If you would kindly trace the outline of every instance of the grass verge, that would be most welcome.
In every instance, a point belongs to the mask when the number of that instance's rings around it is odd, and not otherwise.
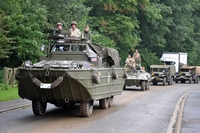
[[[4,90],[0,91],[0,102],[3,102],[11,100],[18,99],[20,98],[18,94],[18,88],[16,87],[12,87],[14,88],[9,88],[6,90]]]

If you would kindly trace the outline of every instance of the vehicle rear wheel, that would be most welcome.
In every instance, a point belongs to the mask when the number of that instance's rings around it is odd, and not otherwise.
[[[149,90],[149,82],[147,80],[145,83],[145,90]]]
[[[113,105],[114,97],[115,96],[111,96],[109,99],[109,107],[111,107]]]
[[[189,78],[189,82],[191,85],[192,81],[192,77]]]
[[[99,101],[99,105],[101,109],[105,109],[109,107],[109,98],[103,98],[105,99],[100,99]]]
[[[44,115],[45,111],[46,113],[47,102],[43,102],[39,100],[36,100],[32,101],[32,109],[34,114],[37,115],[41,115],[39,116]]]
[[[92,116],[91,115],[93,111],[93,101],[88,101],[86,102],[81,102],[80,105],[80,110],[81,116],[86,117]]]
[[[141,81],[140,87],[141,85],[141,91],[144,91],[145,89],[145,81]]]
[[[178,83],[178,80],[175,80],[175,83]]]
[[[123,88],[124,91],[126,89],[126,85],[124,85]]]
[[[166,78],[163,78],[163,86],[166,86]]]

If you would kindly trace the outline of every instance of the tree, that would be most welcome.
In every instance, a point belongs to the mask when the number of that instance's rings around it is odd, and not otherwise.
[[[30,60],[34,61],[38,58],[39,52],[39,48],[44,39],[44,35],[42,32],[42,28],[46,22],[46,12],[45,8],[40,7],[39,4],[35,3],[33,4],[31,0],[22,1],[20,0],[13,0],[9,1],[1,1],[1,3],[0,10],[1,8],[3,14],[5,14],[4,20],[7,25],[9,25],[4,30],[9,31],[6,36],[9,38],[14,38],[15,43],[14,44],[15,49],[11,50],[11,54],[10,54],[9,58],[3,59],[1,59],[1,65],[5,66],[14,67],[18,66],[24,61],[29,59]]]

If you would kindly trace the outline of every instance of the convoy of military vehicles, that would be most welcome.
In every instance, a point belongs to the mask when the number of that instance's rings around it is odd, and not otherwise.
[[[93,111],[93,105],[94,101],[99,101],[100,108],[105,109],[112,106],[114,98],[114,96],[119,95],[129,86],[135,85],[136,87],[140,86],[142,91],[149,90],[150,83],[156,85],[160,82],[164,85],[173,85],[173,80],[177,83],[179,82],[184,83],[187,81],[197,83],[200,75],[200,67],[194,66],[183,66],[179,67],[180,65],[187,64],[187,53],[163,53],[161,60],[166,65],[150,65],[150,74],[141,68],[134,68],[127,72],[126,68],[120,67],[120,59],[118,51],[115,49],[102,46],[102,45],[93,43],[73,37],[68,37],[61,35],[52,35],[48,37],[47,57],[40,57],[39,62],[34,64],[28,59],[23,65],[19,67],[17,76],[18,82],[18,92],[20,97],[24,99],[24,98],[32,101],[32,110],[35,115],[43,115],[45,112],[47,107],[47,103],[53,104],[58,107],[74,106],[77,102],[80,106],[80,112],[81,116],[87,117],[91,115]],[[171,58],[176,57],[178,58]]]

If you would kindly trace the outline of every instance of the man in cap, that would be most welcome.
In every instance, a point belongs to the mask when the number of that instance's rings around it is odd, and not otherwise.
[[[55,32],[55,34],[61,34],[63,24],[59,22],[55,25],[57,26]]]
[[[91,38],[91,33],[89,31],[89,27],[90,26],[86,25],[83,32],[82,33],[82,39],[84,40],[91,41],[92,37]]]
[[[72,37],[81,37],[81,33],[79,29],[77,28],[77,24],[74,20],[73,22],[72,20],[71,27],[69,30],[69,36]]]

